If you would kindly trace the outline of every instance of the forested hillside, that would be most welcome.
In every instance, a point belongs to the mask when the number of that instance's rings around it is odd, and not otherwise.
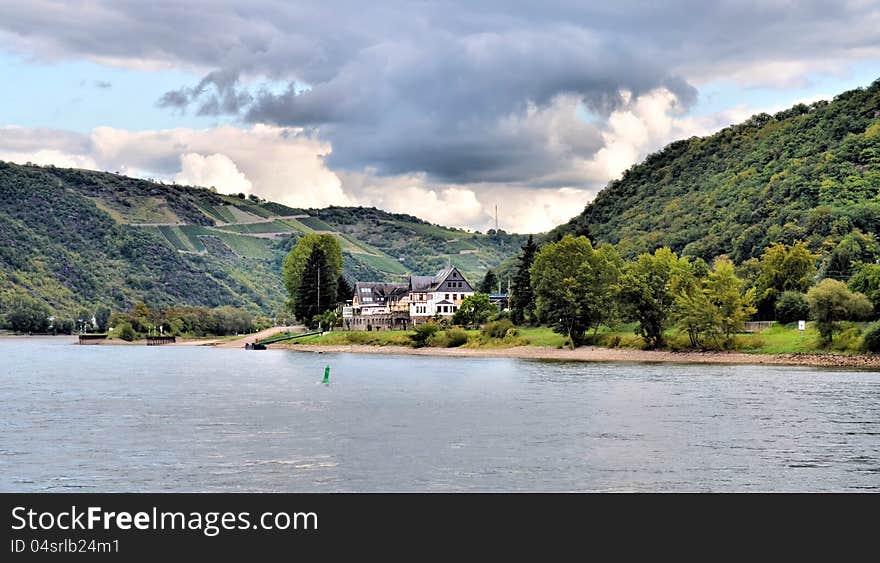
[[[725,253],[738,263],[761,255],[764,249],[774,243],[790,244],[800,240],[823,257],[826,269],[835,250],[858,253],[861,260],[875,259],[876,241],[864,238],[880,229],[880,79],[868,87],[839,94],[833,101],[798,105],[774,115],[758,114],[741,124],[729,127],[711,136],[676,141],[627,171],[620,180],[611,182],[579,216],[550,233],[549,240],[558,239],[563,233],[586,234],[595,241],[615,243],[624,256],[631,257],[666,245],[677,253],[709,260]],[[848,272],[826,271],[831,277],[846,277]]]
[[[244,307],[255,314],[274,315],[282,311],[285,295],[280,272],[282,258],[302,235],[315,232],[332,234],[338,238],[344,251],[344,272],[349,279],[392,280],[413,274],[430,274],[451,261],[475,280],[517,251],[523,239],[519,235],[475,234],[433,225],[413,217],[364,208],[296,209],[255,197],[220,195],[208,189],[138,180],[110,173],[15,164],[0,162],[0,316],[13,304],[30,298],[48,306],[53,313],[70,316],[85,308],[92,311],[100,304],[121,311],[141,300],[153,308],[181,305]]]

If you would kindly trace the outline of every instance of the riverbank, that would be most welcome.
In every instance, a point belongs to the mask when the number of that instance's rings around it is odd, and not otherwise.
[[[544,346],[517,346],[506,348],[415,348],[403,346],[338,345],[290,344],[277,344],[270,348],[306,352],[337,352],[367,354],[461,357],[511,358],[526,359],[605,362],[653,362],[709,364],[794,365],[821,367],[847,367],[880,368],[880,355],[807,354],[755,354],[739,352],[704,352],[688,351],[676,352],[670,351],[602,348],[589,346],[577,348],[573,350]]]
[[[880,355],[864,354],[840,354],[819,352],[767,353],[748,352],[644,350],[633,348],[611,348],[596,346],[585,346],[574,349],[535,344],[500,347],[457,347],[453,348],[431,347],[416,348],[396,343],[404,341],[392,333],[385,333],[387,345],[334,343],[272,344],[269,348],[305,352],[314,352],[455,357],[513,358],[524,359],[598,362],[633,362],[666,363],[766,365],[784,365],[826,367],[847,367],[880,369]],[[184,339],[164,346],[197,346],[223,348],[244,348],[244,342],[266,337],[287,327],[277,327],[251,335],[219,338]],[[69,339],[75,344],[75,336],[63,335],[22,335],[0,334],[0,339],[23,339],[46,338]],[[146,340],[128,341],[113,339],[87,345],[109,346],[146,346]]]
[[[244,336],[229,337],[180,338],[174,343],[163,344],[162,346],[200,346],[223,347],[243,347],[243,343],[238,343]],[[0,339],[7,340],[21,340],[48,339],[67,340],[74,345],[78,345],[78,335],[66,335],[36,334],[30,335],[0,334]],[[82,346],[146,346],[146,339],[128,341],[117,338],[111,338],[88,342]]]

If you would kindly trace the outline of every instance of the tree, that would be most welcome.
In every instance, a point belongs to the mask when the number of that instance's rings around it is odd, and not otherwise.
[[[147,333],[155,326],[156,316],[155,312],[148,307],[143,301],[134,302],[131,312],[129,316],[129,320],[135,332],[140,333]]]
[[[816,273],[816,256],[809,251],[804,242],[796,242],[790,246],[778,243],[765,249],[760,259],[760,273],[756,282],[758,309],[762,317],[773,317],[775,310],[776,299],[784,291],[806,292],[812,284]]]
[[[98,332],[106,332],[108,327],[109,320],[111,313],[110,309],[105,305],[102,304],[97,307],[94,315],[96,323]]]
[[[531,284],[534,291],[537,317],[552,326],[555,331],[568,336],[572,347],[583,342],[586,330],[597,327],[613,313],[612,305],[616,300],[622,262],[612,247],[608,246],[595,251],[587,238],[565,235],[560,241],[546,244],[536,255],[531,271]]]
[[[86,309],[81,309],[77,315],[76,330],[80,332],[85,332],[93,330],[92,313]]]
[[[329,309],[320,314],[315,316],[312,320],[312,326],[320,326],[322,330],[328,331],[341,324],[341,319],[336,310]]]
[[[825,277],[841,280],[847,279],[851,277],[854,267],[861,263],[872,263],[880,253],[880,248],[873,233],[865,234],[857,229],[844,236],[829,254],[823,273]]]
[[[216,327],[213,334],[224,335],[241,334],[247,332],[251,327],[253,322],[253,318],[250,313],[243,309],[236,308],[231,306],[222,306],[213,310]]]
[[[696,281],[675,298],[675,305],[672,315],[672,320],[683,330],[688,334],[691,348],[701,348],[704,344],[705,337],[712,332],[718,321],[712,304],[703,283]]]
[[[522,251],[518,259],[518,267],[513,279],[509,299],[512,320],[516,324],[522,324],[526,322],[534,322],[535,302],[534,293],[532,289],[530,271],[537,252],[537,248],[532,235],[529,235],[526,244],[521,247]]]
[[[17,293],[10,299],[5,314],[7,323],[12,330],[25,333],[41,333],[48,331],[52,311],[47,304],[24,293]]]
[[[839,322],[845,320],[861,320],[870,317],[873,311],[873,306],[865,295],[851,292],[843,282],[827,278],[807,292],[807,298],[812,316],[816,320],[821,339],[826,344],[831,342],[834,334],[839,328]]]
[[[880,323],[874,323],[866,330],[864,334],[862,347],[864,351],[875,353],[880,353]]]
[[[810,308],[805,294],[794,291],[786,291],[781,294],[777,300],[775,309],[776,313],[776,320],[784,324],[792,323],[801,320],[807,320],[810,312]]]
[[[478,288],[478,292],[489,295],[498,291],[498,280],[496,275],[491,269],[486,272],[485,276],[480,284]]]
[[[340,244],[334,236],[326,234],[308,234],[301,238],[283,261],[282,267],[285,283],[289,297],[288,305],[290,309],[299,320],[310,324],[314,316],[334,307],[337,303],[337,293],[339,286],[339,278],[342,273],[342,253]]]
[[[130,323],[127,321],[123,321],[114,327],[114,331],[118,337],[123,340],[131,342],[137,339],[137,334]]]
[[[724,345],[728,347],[734,333],[742,330],[748,317],[756,311],[753,305],[755,294],[755,288],[744,289],[744,282],[735,275],[735,268],[732,262],[726,257],[721,256],[715,260],[712,270],[705,279],[705,284],[708,300],[712,304],[716,319],[715,329],[723,338]]]
[[[664,330],[668,327],[673,306],[679,294],[678,287],[685,279],[689,269],[689,265],[686,259],[681,259],[667,247],[663,247],[650,254],[640,254],[636,261],[628,264],[621,282],[622,291],[621,296],[630,309],[633,317],[639,324],[637,331],[644,339],[648,348],[655,348],[664,345]]]
[[[338,279],[337,290],[337,302],[342,303],[352,299],[353,297],[354,290],[344,275],[340,275]]]
[[[851,291],[863,293],[871,300],[874,306],[875,312],[880,312],[880,264],[863,264],[858,267],[855,273],[849,281],[848,286]]]
[[[474,326],[483,324],[489,319],[491,315],[497,312],[496,306],[491,303],[488,296],[484,293],[476,293],[465,298],[453,316],[452,321],[455,324],[465,326]]]

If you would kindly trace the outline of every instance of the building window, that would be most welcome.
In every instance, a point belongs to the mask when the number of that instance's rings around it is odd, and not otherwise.
[[[448,300],[449,300],[450,296],[450,294],[445,294],[445,299]]]

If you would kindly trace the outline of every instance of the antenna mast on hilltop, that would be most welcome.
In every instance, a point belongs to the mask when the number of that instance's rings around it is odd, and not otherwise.
[[[497,235],[497,233],[499,228],[498,221],[498,206],[499,205],[495,204],[495,230]]]

